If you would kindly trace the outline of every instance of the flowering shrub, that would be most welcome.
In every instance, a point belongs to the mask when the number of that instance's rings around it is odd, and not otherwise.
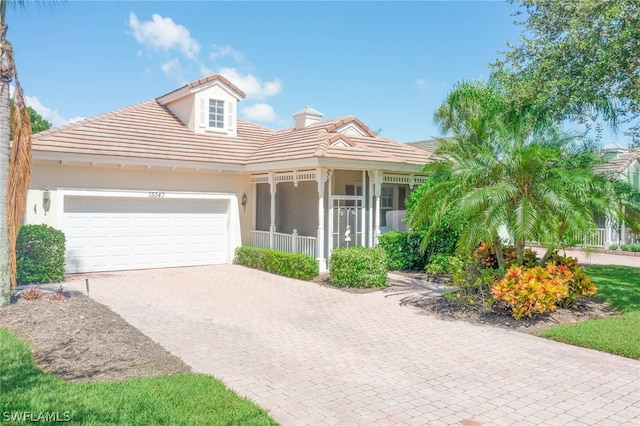
[[[568,282],[568,293],[567,297],[559,302],[557,306],[566,307],[574,307],[578,298],[591,295],[597,291],[597,287],[592,282],[589,276],[581,268],[576,258],[572,257],[561,256],[554,252],[551,261],[558,265],[568,268],[568,270],[572,272],[572,277]]]
[[[498,263],[495,251],[488,243],[481,243],[479,247],[474,252],[474,258],[482,268],[498,268]],[[503,253],[505,265],[505,268],[515,265],[517,260],[517,254],[514,245],[511,245],[503,247]],[[539,262],[539,261],[535,252],[529,248],[526,248],[524,252],[523,263],[526,266],[536,266]]]
[[[553,261],[548,263],[546,267],[528,267],[512,266],[507,272],[503,279],[494,283],[492,287],[492,293],[494,297],[505,301],[511,306],[513,317],[518,319],[524,316],[530,316],[534,313],[542,313],[555,310],[558,303],[565,299],[569,296],[569,283],[575,275],[566,265],[558,265]]]

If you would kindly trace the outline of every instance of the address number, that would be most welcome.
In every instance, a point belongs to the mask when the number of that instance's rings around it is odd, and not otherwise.
[[[165,195],[165,193],[163,192],[149,192],[149,197],[152,198],[163,198]]]

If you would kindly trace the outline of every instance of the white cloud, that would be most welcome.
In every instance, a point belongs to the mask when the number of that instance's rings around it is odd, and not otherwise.
[[[180,63],[175,57],[174,59],[168,61],[162,64],[161,63],[161,68],[164,73],[168,76],[175,78],[178,80],[182,80],[182,71]]]
[[[247,98],[261,100],[267,97],[278,94],[282,89],[282,85],[279,79],[269,82],[263,82],[261,81],[251,74],[242,75],[242,74],[234,68],[225,67],[220,69],[219,73],[228,79],[242,90],[247,96]]]
[[[176,23],[170,18],[164,18],[158,14],[153,14],[151,21],[140,22],[134,13],[130,13],[129,22],[129,26],[133,32],[134,38],[140,43],[156,49],[168,51],[175,48],[180,50],[184,56],[190,59],[194,59],[198,56],[200,49],[199,43],[191,37],[189,30],[185,27]]]
[[[245,61],[244,55],[230,46],[229,45],[223,46],[214,45],[212,46],[212,50],[210,54],[210,59],[215,61],[217,58],[228,57],[233,57],[236,63],[241,63]]]
[[[82,120],[86,117],[77,116],[70,119],[66,119],[60,115],[58,111],[50,108],[42,104],[42,102],[36,97],[25,95],[25,103],[39,113],[43,118],[51,123],[53,127],[57,127],[62,125],[71,123],[77,121]]]
[[[440,87],[445,87],[445,83],[444,82],[436,83],[431,82],[426,79],[422,78],[417,80],[413,83],[421,90],[419,91],[425,92],[431,89],[442,88]]]
[[[241,115],[249,120],[263,122],[271,122],[276,121],[277,117],[274,110],[270,105],[263,103],[259,103],[254,105],[246,107],[241,109]]]

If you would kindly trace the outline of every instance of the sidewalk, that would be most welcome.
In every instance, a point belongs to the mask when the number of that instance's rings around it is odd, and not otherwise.
[[[567,255],[578,258],[578,261],[583,264],[613,265],[640,267],[640,256],[630,256],[619,254],[599,253],[585,253],[581,251],[571,251],[567,250]]]
[[[615,265],[636,267],[640,268],[640,253],[626,252],[621,252],[617,254],[613,254],[612,251],[599,251],[590,253],[586,253],[581,250],[572,249],[568,250],[559,250],[560,255],[566,253],[567,256],[576,257],[581,264],[610,265]],[[544,254],[544,248],[534,246],[533,249],[537,251],[539,255]]]

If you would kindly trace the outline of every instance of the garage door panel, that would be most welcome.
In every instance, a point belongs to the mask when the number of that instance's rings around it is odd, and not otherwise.
[[[65,197],[64,214],[64,229],[67,240],[67,268],[69,272],[82,272],[180,266],[190,266],[223,263],[227,260],[228,235],[227,224],[228,201],[204,199],[148,199],[101,197]]]

